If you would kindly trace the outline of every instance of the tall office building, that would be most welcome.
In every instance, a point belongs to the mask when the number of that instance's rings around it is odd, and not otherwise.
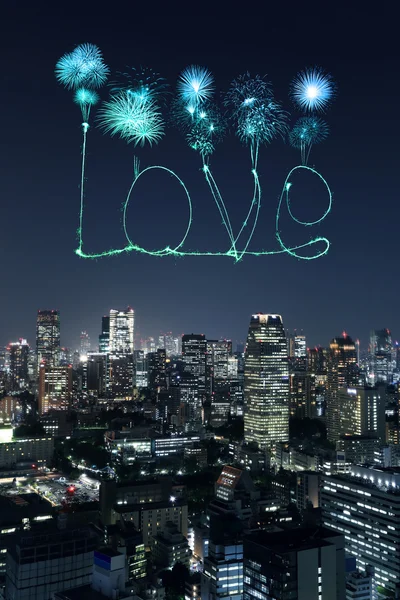
[[[39,414],[42,415],[49,411],[52,408],[65,410],[68,408],[72,390],[72,365],[60,367],[52,367],[42,362],[39,369],[39,385],[38,406]]]
[[[346,554],[355,557],[358,569],[365,570],[370,564],[374,569],[376,586],[374,598],[385,599],[398,597],[400,590],[400,556],[398,551],[400,536],[400,475],[396,469],[377,469],[352,465],[350,475],[322,475],[321,497],[322,519],[323,525],[339,533],[344,534]]]
[[[202,423],[202,403],[201,396],[199,392],[199,382],[198,378],[188,372],[183,372],[179,382],[180,398],[183,410],[183,420],[187,426],[186,429],[190,429],[193,425],[194,429],[198,425]]]
[[[166,353],[165,349],[159,349],[155,352],[147,353],[148,382],[148,387],[154,392],[158,393],[167,389],[166,368]]]
[[[134,350],[134,310],[129,307],[124,311],[122,311],[111,309],[109,319],[109,351],[112,353],[125,353],[132,354]]]
[[[308,372],[318,377],[326,376],[327,370],[327,359],[328,353],[327,349],[320,347],[313,348],[309,348],[307,351],[307,362]]]
[[[169,333],[163,334],[159,336],[158,348],[165,349],[167,357],[174,356],[178,356],[180,353],[180,342],[179,338],[175,336],[170,332]]]
[[[254,507],[255,487],[248,472],[229,466],[224,466],[215,486],[215,497],[210,503],[208,508],[209,532],[208,556],[204,558],[204,568],[201,580],[201,594],[202,600],[242,600],[243,594],[243,531],[252,515],[252,505]]]
[[[316,395],[315,376],[303,370],[296,371],[290,370],[289,382],[290,396],[290,415],[299,418],[314,418],[316,415]]]
[[[84,368],[83,388],[89,395],[97,397],[102,397],[106,396],[109,389],[109,380],[110,374],[109,355],[106,353],[99,353],[89,352],[86,357],[86,359],[83,364]]]
[[[244,434],[246,443],[256,442],[260,448],[267,448],[277,442],[289,440],[289,378],[287,344],[281,316],[277,315],[259,313],[251,317],[245,353],[244,388],[245,401]]]
[[[393,354],[394,354],[391,333],[388,329],[382,329],[380,330],[372,330],[370,337],[370,346],[369,348],[370,354],[369,377],[372,384],[379,382],[391,383],[393,379],[393,373],[395,360]]]
[[[11,343],[8,345],[10,365],[10,380],[11,388],[14,392],[28,387],[29,379],[28,367],[30,347],[25,339],[20,339],[19,342]]]
[[[109,354],[109,390],[114,398],[125,399],[131,399],[133,395],[134,377],[133,353],[120,353]]]
[[[110,316],[106,315],[102,317],[102,328],[101,332],[99,336],[99,353],[108,353],[110,344]]]
[[[148,387],[148,361],[145,355],[143,350],[135,350],[133,354],[134,354],[134,384],[136,388],[141,389]]]
[[[36,340],[36,345],[37,363],[38,367],[43,362],[52,367],[56,367],[59,365],[60,351],[60,315],[59,311],[53,310],[39,310],[37,317]]]
[[[292,598],[298,600],[345,600],[345,564],[344,537],[324,528],[300,528],[272,532],[260,531],[252,534],[244,541],[244,579],[243,600],[254,600],[254,598],[281,600]]]
[[[202,399],[206,392],[206,364],[207,342],[204,334],[186,334],[182,336],[182,359],[184,363],[184,368],[185,372],[190,373],[197,381],[199,394]]]
[[[206,386],[209,393],[214,393],[217,389],[219,384],[228,380],[228,369],[229,359],[232,353],[232,344],[231,340],[207,340],[206,375],[207,382]]]
[[[82,331],[80,337],[80,355],[83,356],[87,356],[90,350],[91,345],[90,342],[90,338],[87,332],[86,331]]]
[[[359,386],[354,387],[341,388],[331,401],[330,415],[334,417],[330,422],[329,438],[332,442],[336,442],[343,436],[373,436],[379,439],[383,443],[385,443],[386,433],[385,397],[384,390],[375,387]]]
[[[307,354],[306,337],[301,334],[293,333],[295,334],[288,334],[288,355],[290,359],[290,362],[294,365],[297,370],[305,370],[307,365]]]
[[[338,410],[338,395],[339,389],[357,386],[359,383],[359,372],[357,364],[357,354],[355,344],[351,337],[345,333],[340,337],[335,338],[331,341],[329,350],[327,368],[327,396],[326,413],[327,435],[329,440],[336,440],[336,433],[340,416]]]

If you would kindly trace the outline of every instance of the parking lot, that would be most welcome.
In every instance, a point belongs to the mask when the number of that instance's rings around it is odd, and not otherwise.
[[[99,481],[91,478],[84,474],[77,480],[69,480],[66,476],[52,474],[45,477],[29,478],[18,478],[16,482],[9,480],[0,480],[0,493],[5,494],[18,494],[30,492],[35,492],[50,501],[53,506],[61,506],[66,503],[82,503],[98,501],[99,497]]]
[[[75,502],[81,503],[97,501],[99,498],[99,482],[84,475],[78,480],[71,481],[64,477],[57,478],[50,480],[35,482],[34,488],[37,493],[46,498],[54,505],[58,506],[64,503]]]

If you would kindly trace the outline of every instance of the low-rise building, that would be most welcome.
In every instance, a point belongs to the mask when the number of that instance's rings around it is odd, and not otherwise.
[[[178,529],[174,523],[168,522],[163,531],[154,536],[151,543],[153,557],[156,564],[163,567],[172,569],[175,564],[179,562],[189,568],[191,553],[187,539]]]
[[[12,467],[22,462],[30,462],[40,466],[44,466],[52,460],[54,451],[54,438],[46,436],[35,437],[31,437],[18,439],[13,438],[9,441],[0,441],[0,469]]]

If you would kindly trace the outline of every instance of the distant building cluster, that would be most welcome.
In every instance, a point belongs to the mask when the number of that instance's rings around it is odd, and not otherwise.
[[[4,347],[0,354],[0,590],[5,600],[100,598],[215,600],[380,600],[400,597],[400,562],[397,558],[400,529],[400,444],[399,411],[400,352],[388,329],[372,330],[366,351],[344,331],[324,347],[308,348],[304,331],[287,332],[281,315],[261,312],[250,315],[246,343],[234,346],[230,339],[210,339],[204,333],[164,334],[137,341],[134,309],[113,309],[99,320],[99,339],[94,344],[86,330],[81,330],[76,350],[61,346],[61,318],[58,310],[38,310],[35,346],[23,338]]]

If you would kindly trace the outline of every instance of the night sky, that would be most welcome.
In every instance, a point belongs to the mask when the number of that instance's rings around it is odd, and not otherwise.
[[[270,9],[270,2],[241,3],[239,12],[232,12],[232,3],[202,3],[156,7],[158,3],[110,3],[104,13],[100,3],[67,4],[24,2],[1,8],[1,103],[2,111],[0,179],[2,226],[0,242],[2,272],[0,345],[24,336],[34,345],[36,309],[57,308],[61,311],[61,344],[77,346],[80,330],[85,328],[96,343],[102,315],[111,308],[135,307],[140,336],[155,335],[162,331],[205,333],[208,337],[231,337],[236,343],[245,339],[251,312],[277,312],[283,316],[285,327],[303,329],[309,345],[325,344],[344,330],[365,345],[371,328],[389,327],[400,338],[399,294],[400,290],[398,240],[400,210],[398,188],[399,152],[399,53],[394,14],[362,14],[349,4],[329,14],[325,5],[278,3],[282,8]],[[226,90],[231,79],[246,71],[270,76],[276,96],[292,114],[292,123],[301,114],[293,108],[287,95],[291,79],[302,67],[319,65],[330,71],[338,84],[338,97],[325,117],[331,130],[329,138],[314,150],[311,161],[327,179],[334,194],[333,210],[321,225],[310,229],[295,226],[285,217],[282,230],[288,245],[321,234],[332,242],[328,256],[307,263],[285,255],[258,258],[249,256],[236,265],[230,257],[156,258],[132,253],[93,261],[76,257],[81,147],[80,110],[72,101],[72,94],[57,84],[53,73],[56,61],[83,41],[98,44],[112,73],[129,65],[149,65],[166,77],[174,90],[179,72],[190,63],[204,65],[213,72],[219,92]],[[134,154],[140,158],[141,165],[160,164],[176,170],[190,190],[194,205],[194,223],[185,248],[227,251],[229,242],[200,169],[200,158],[173,127],[157,147],[136,150],[122,140],[105,136],[94,125],[89,132],[84,248],[89,253],[124,246],[120,208],[132,180]],[[130,206],[130,236],[149,249],[175,245],[185,227],[187,212],[181,190],[168,177],[156,176],[143,182]],[[250,201],[252,186],[248,149],[231,133],[212,156],[212,168],[227,201],[235,231],[239,228]],[[288,170],[298,162],[297,152],[280,140],[261,150],[259,172],[263,190],[262,212],[252,249],[276,249],[274,217],[280,191]],[[316,218],[325,210],[326,196],[317,194],[310,200],[303,185],[304,197],[296,195],[295,207],[299,216]],[[107,88],[100,95],[107,99]]]

